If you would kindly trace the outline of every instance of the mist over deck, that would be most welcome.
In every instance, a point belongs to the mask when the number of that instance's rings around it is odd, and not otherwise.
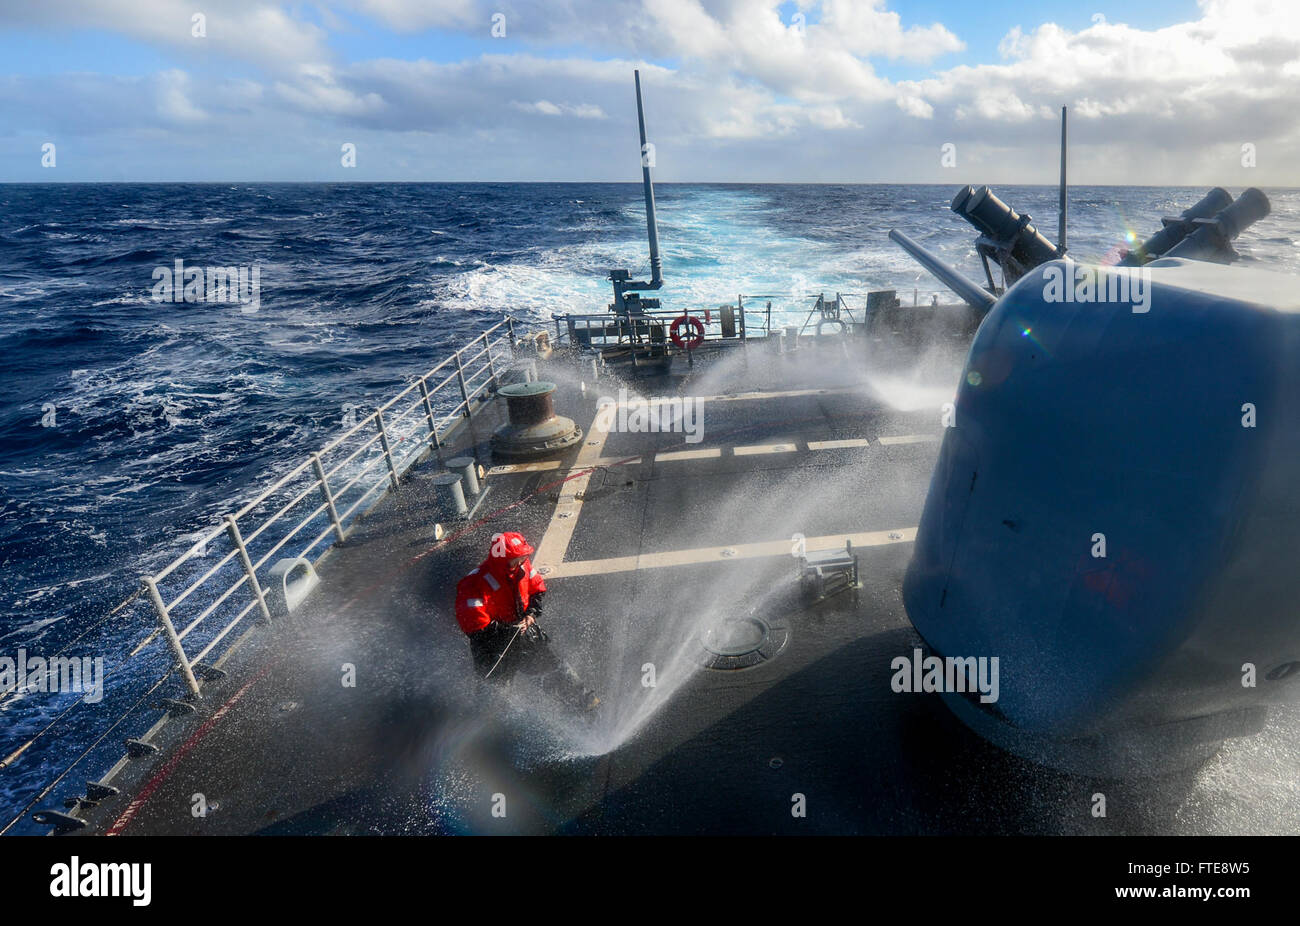
[[[505,417],[499,400],[464,420],[442,455],[475,454],[491,470],[469,520],[435,541],[437,458],[422,459],[321,566],[322,584],[300,610],[249,637],[223,664],[227,678],[206,684],[195,714],[170,722],[156,738],[157,758],[130,760],[110,783],[122,792],[85,812],[92,831],[130,834],[357,833],[1065,833],[1270,832],[1290,829],[1300,800],[1278,788],[1285,731],[1275,727],[1196,772],[1124,783],[1067,776],[1012,757],[979,739],[952,717],[936,695],[894,692],[891,661],[923,645],[905,616],[899,591],[942,432],[939,407],[960,372],[954,357],[934,352],[921,364],[889,364],[862,338],[807,339],[799,349],[779,356],[758,346],[700,351],[692,368],[679,356],[668,374],[589,378],[557,355],[539,371],[558,386],[554,404],[587,432],[581,444],[554,460],[493,466],[487,442]],[[604,701],[594,719],[576,716],[520,678],[504,689],[478,682],[451,608],[456,581],[483,558],[491,534],[508,528],[528,536],[551,589],[543,622],[556,646]],[[632,396],[700,399],[699,441],[679,431],[630,433],[591,427],[620,388]],[[848,539],[859,556],[860,587],[812,603],[799,593],[795,551],[842,548]],[[732,647],[745,668],[705,668],[712,654]],[[1272,799],[1262,802],[1241,787],[1243,767],[1263,771],[1253,779]],[[1092,814],[1098,793],[1106,795],[1107,817]],[[208,812],[193,814],[198,794]]]

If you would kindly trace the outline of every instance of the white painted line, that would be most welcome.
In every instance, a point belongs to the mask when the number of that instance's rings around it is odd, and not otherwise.
[[[894,445],[927,442],[935,442],[940,439],[938,435],[905,435],[899,436],[878,437],[878,443],[884,445]]]
[[[534,563],[538,568],[546,567],[550,571],[560,564],[575,531],[582,505],[582,495],[590,481],[591,473],[585,472],[566,481],[560,491],[559,499],[543,538],[536,548]],[[574,469],[583,470],[594,466],[600,459],[609,432],[592,427],[587,430],[586,438],[574,464]]]
[[[756,391],[740,393],[703,396],[698,398],[704,401],[741,401],[759,399],[783,398],[860,392],[867,387],[865,383],[859,386],[830,389],[810,389],[766,392]]]
[[[655,457],[656,462],[703,459],[721,457],[722,453],[721,448],[707,448],[703,449],[657,453]]]
[[[817,450],[856,447],[865,447],[869,445],[868,439],[838,439],[840,440],[808,441],[807,445],[810,450]]]
[[[863,391],[866,387],[865,383],[858,386],[844,387],[832,389],[810,389],[779,391],[752,391],[739,393],[698,396],[683,395],[679,396],[628,396],[627,403],[616,401],[609,402],[619,408],[625,404],[645,404],[652,406],[684,400],[713,401],[721,402],[800,397],[818,395],[843,394]]]
[[[792,556],[792,543],[789,539],[719,547],[710,547],[592,560],[567,562],[552,566],[545,575],[546,579],[608,574],[656,568],[667,568],[708,563],[725,563],[739,560],[780,556]],[[807,551],[840,549],[850,540],[854,548],[873,547],[912,542],[916,535],[916,527],[862,533],[830,535],[807,538],[805,542]]]
[[[797,450],[797,446],[792,443],[774,443],[774,444],[739,446],[733,447],[733,454],[739,456],[793,452]]]
[[[539,462],[520,464],[510,464],[495,466],[488,470],[487,475],[502,475],[512,473],[546,471],[558,469],[561,465],[560,461],[544,461]]]
[[[642,462],[641,456],[630,456],[628,457],[602,457],[587,461],[583,466],[574,465],[571,469],[576,470],[578,469],[636,465]]]

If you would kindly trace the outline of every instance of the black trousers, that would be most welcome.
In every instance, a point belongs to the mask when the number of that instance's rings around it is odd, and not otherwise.
[[[581,704],[585,700],[586,688],[574,670],[552,650],[548,640],[539,633],[527,631],[517,633],[514,626],[493,622],[488,627],[469,636],[472,657],[477,674],[493,681],[507,682],[519,673],[536,678],[543,689],[560,698]]]

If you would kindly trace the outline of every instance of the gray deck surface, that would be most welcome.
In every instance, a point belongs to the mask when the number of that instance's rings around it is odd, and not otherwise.
[[[567,453],[559,470],[493,475],[469,531],[448,544],[432,543],[432,460],[420,465],[322,566],[323,585],[300,612],[251,638],[227,663],[228,678],[207,687],[197,715],[168,725],[158,759],[134,761],[118,783],[124,793],[88,813],[93,830],[153,834],[332,833],[1123,833],[1287,831],[1296,816],[1294,788],[1275,801],[1292,771],[1268,768],[1268,740],[1214,760],[1212,768],[1135,783],[1074,778],[1009,757],[965,730],[934,695],[895,694],[889,661],[918,645],[898,595],[911,544],[893,541],[860,549],[862,588],[810,606],[798,598],[792,556],[716,558],[691,564],[552,578],[544,623],[555,644],[605,701],[595,719],[576,716],[520,679],[505,690],[472,679],[467,646],[451,615],[455,581],[482,559],[491,533],[513,528],[538,546],[580,447]],[[894,410],[861,385],[861,367],[808,349],[786,358],[701,360],[691,377],[680,363],[669,377],[627,381],[649,395],[827,389],[819,394],[706,403],[704,441],[687,445],[680,434],[611,434],[600,452],[605,461],[663,450],[723,448],[718,458],[661,462],[651,458],[598,470],[587,487],[565,563],[836,534],[913,529],[920,515],[941,431],[936,405]],[[751,669],[723,671],[698,667],[700,630],[719,619],[749,614],[788,630],[788,643],[775,658]],[[589,430],[597,398],[621,385],[610,377],[580,393],[563,367],[543,371],[561,383],[555,406]],[[493,408],[461,440],[490,465],[487,440],[501,413]],[[1263,773],[1264,802],[1236,784],[1242,761]],[[795,441],[794,453],[736,456],[731,447]],[[809,451],[807,440],[867,438],[867,447]],[[880,436],[927,435],[937,440],[889,445]],[[202,818],[191,813],[197,793],[215,808]],[[1106,794],[1107,817],[1091,814],[1096,793]],[[344,663],[356,666],[356,687],[342,686]],[[791,815],[795,795],[804,795],[806,817]],[[647,663],[655,665],[656,687],[642,685]]]

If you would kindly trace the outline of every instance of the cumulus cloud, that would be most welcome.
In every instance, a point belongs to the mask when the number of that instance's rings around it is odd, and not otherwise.
[[[367,168],[388,179],[499,178],[628,179],[635,176],[636,142],[630,71],[641,67],[650,129],[664,179],[952,181],[954,174],[940,166],[941,145],[955,143],[962,179],[1051,181],[1059,106],[1071,107],[1074,174],[1082,182],[1292,183],[1295,171],[1281,154],[1300,131],[1293,101],[1300,95],[1300,8],[1281,0],[1204,0],[1194,20],[1143,30],[1101,18],[1077,31],[1049,22],[1008,29],[993,60],[975,64],[943,63],[965,46],[952,25],[909,21],[880,0],[801,0],[792,7],[772,0],[568,0],[552,4],[466,0],[334,0],[314,14],[262,0],[231,0],[209,16],[207,45],[191,38],[189,0],[50,0],[0,11],[0,22],[56,30],[70,22],[112,30],[175,52],[176,67],[141,79],[86,74],[7,79],[0,120],[19,131],[127,138],[134,132],[217,123],[255,166],[266,149],[333,152],[341,135],[370,139]],[[496,12],[503,14],[508,39],[452,60],[400,57],[348,61],[330,42],[362,17],[382,28],[426,33],[433,48],[448,31],[486,41]],[[927,68],[922,79],[892,81],[879,70],[889,60]],[[1240,147],[1248,141],[1259,149],[1259,171],[1241,178]],[[257,65],[237,80],[217,78],[223,58]]]

